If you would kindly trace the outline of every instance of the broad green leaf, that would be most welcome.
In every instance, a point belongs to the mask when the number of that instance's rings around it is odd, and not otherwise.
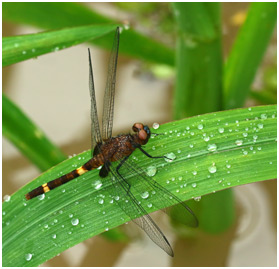
[[[24,156],[25,156],[42,171],[44,171],[64,160],[66,157],[61,151],[60,149],[56,147],[34,123],[10,100],[3,94],[2,97],[2,118],[3,122],[2,126],[3,130],[3,135],[21,151]]]
[[[174,119],[180,119],[187,116],[191,116],[221,110],[222,104],[222,100],[221,96],[222,92],[222,62],[220,22],[220,3],[174,3],[173,7],[179,27],[179,33],[177,41],[176,58],[176,68],[177,72],[174,101]],[[203,18],[206,18],[204,22]]]
[[[172,4],[174,12],[177,22],[179,29],[185,33],[185,37],[196,41],[196,40],[200,41],[207,42],[216,38],[218,34],[214,26],[214,20],[219,17],[219,5],[214,4],[200,3],[189,3],[177,2]],[[215,10],[213,14],[210,13]]]
[[[184,117],[197,115],[214,111],[218,111],[222,109],[222,65],[221,34],[220,3],[173,3],[173,8],[179,27],[179,33],[177,41],[176,58],[176,67],[177,73],[174,100],[174,118],[179,119]],[[206,228],[207,224],[210,224],[210,220],[206,221],[206,217],[203,217],[203,228],[208,232],[212,231],[211,227],[214,227],[214,231],[222,232],[230,226],[234,217],[234,207],[231,207],[232,201],[229,189],[226,196],[220,193],[212,198],[206,197],[199,205],[201,215],[204,213],[215,212],[215,225],[210,225]],[[220,212],[216,206],[221,203],[226,207],[226,215]],[[226,222],[227,226],[221,225]]]
[[[167,162],[161,159],[149,159],[138,151],[134,152],[132,160],[140,166],[146,169],[152,165],[157,167],[156,174],[149,180],[155,180],[168,190],[175,194],[182,200],[186,200],[223,190],[240,185],[265,180],[276,178],[277,138],[277,130],[276,126],[277,114],[277,106],[262,106],[207,114],[165,124],[153,132],[166,134],[152,138],[144,149],[154,156],[160,156],[170,153],[177,157],[171,162]],[[84,164],[90,157],[91,152],[87,151],[65,161],[50,169],[6,199],[3,205],[2,253],[3,261],[3,266],[36,266],[46,261],[67,249],[91,237],[113,228],[130,220],[119,207],[111,195],[112,186],[109,178],[101,179],[98,175],[99,170],[93,170],[66,184],[46,194],[44,198],[25,201],[24,195],[34,188],[48,181],[58,177]],[[159,209],[152,206],[147,206],[148,198],[143,202],[139,194],[135,194],[147,211],[151,212]],[[126,179],[132,178],[130,174],[125,174]],[[215,216],[209,215],[207,219]]]
[[[253,4],[252,2],[245,23],[241,28],[233,47],[230,53],[226,64],[224,76],[224,108],[227,109],[242,107],[249,93],[252,83],[267,47],[276,24],[277,14],[277,2],[258,2]]]
[[[45,30],[86,25],[99,24],[119,24],[119,22],[106,17],[100,14],[80,3],[73,3],[37,2],[27,2],[9,3],[3,3],[3,9],[2,7],[3,20],[15,23],[26,24],[32,25]],[[131,29],[122,32],[121,39],[120,52],[129,56],[160,64],[174,65],[174,51],[166,46]],[[104,38],[92,41],[95,45],[111,50],[111,37],[104,37]]]
[[[92,39],[98,38],[111,32],[115,31],[117,24],[109,24],[107,25],[94,25],[66,28],[60,30],[43,32],[35,34],[15,36],[11,37],[4,37],[2,40],[2,67],[12,64],[42,55],[48,53],[53,52],[73,46]]]

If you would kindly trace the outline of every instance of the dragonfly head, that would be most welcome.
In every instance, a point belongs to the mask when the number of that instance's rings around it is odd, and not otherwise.
[[[151,132],[148,126],[141,123],[135,123],[132,128],[133,131],[137,133],[138,143],[142,145],[146,144],[150,138]]]

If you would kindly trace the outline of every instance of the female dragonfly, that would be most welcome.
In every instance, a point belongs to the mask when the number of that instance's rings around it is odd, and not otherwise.
[[[101,132],[98,119],[92,65],[90,51],[88,48],[89,58],[89,88],[91,99],[91,128],[92,158],[80,167],[62,176],[40,186],[26,194],[26,199],[28,200],[47,192],[72,180],[87,172],[102,166],[99,175],[102,178],[111,177],[111,192],[117,203],[121,208],[138,226],[142,228],[151,239],[170,256],[175,256],[170,244],[160,229],[146,211],[143,204],[138,200],[142,194],[148,195],[149,201],[158,209],[169,207],[174,201],[178,204],[176,208],[180,208],[180,212],[187,215],[187,225],[194,227],[198,226],[198,221],[191,209],[181,200],[150,177],[147,177],[142,169],[133,162],[130,157],[133,152],[138,149],[149,158],[167,158],[164,156],[152,156],[144,150],[142,146],[146,144],[151,136],[151,132],[148,126],[141,123],[135,123],[132,128],[133,134],[120,135],[112,137],[114,102],[117,64],[119,44],[120,29],[117,27],[114,39],[113,46],[109,62],[108,72],[104,98],[102,122],[102,134]]]

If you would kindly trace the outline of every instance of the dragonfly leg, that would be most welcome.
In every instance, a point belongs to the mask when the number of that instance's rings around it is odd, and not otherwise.
[[[99,176],[103,178],[107,177],[108,174],[110,170],[110,168],[109,168],[111,164],[110,162],[106,162],[101,169],[99,173]]]
[[[164,158],[171,159],[165,156],[152,156],[148,153],[140,146],[137,147],[148,157],[151,158]]]
[[[119,172],[119,170],[121,167],[129,157],[130,156],[127,156],[123,158],[116,168],[116,171],[117,173],[128,186],[127,194],[130,190],[131,185],[130,187],[130,185],[125,179]]]

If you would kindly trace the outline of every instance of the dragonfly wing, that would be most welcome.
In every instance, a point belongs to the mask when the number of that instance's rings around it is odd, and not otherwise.
[[[130,218],[135,223],[146,232],[146,233],[154,243],[155,243],[169,255],[174,256],[173,251],[168,241],[160,229],[155,223],[138,201],[136,197],[133,194],[131,190],[132,186],[127,183],[124,178],[118,174],[115,168],[110,167],[110,172],[112,180],[113,190],[113,195],[115,199],[120,207]],[[144,216],[137,217],[142,214]],[[121,162],[117,162],[118,164]]]
[[[93,154],[96,146],[98,147],[102,144],[102,140],[100,130],[98,118],[97,109],[96,99],[94,83],[93,70],[92,66],[91,59],[90,49],[88,47],[89,61],[89,89],[91,100],[91,142],[92,156]]]
[[[181,217],[179,217],[179,221],[188,226],[193,227],[198,227],[198,221],[195,215],[191,209],[187,205],[187,204],[180,199],[165,188],[151,177],[147,176],[145,171],[141,168],[133,161],[129,159],[124,162],[119,171],[122,174],[132,175],[130,185],[132,185],[135,192],[143,196],[144,197],[148,196],[145,200],[147,205],[151,206],[157,210],[167,208],[164,212],[169,214],[174,212]],[[175,204],[171,211],[168,208],[169,207]],[[175,216],[175,214],[170,215]]]
[[[104,95],[103,114],[102,119],[102,136],[103,140],[107,140],[107,139],[111,138],[112,134],[113,121],[114,105],[115,92],[116,76],[117,61],[118,57],[119,41],[119,27],[117,27],[116,30],[112,49],[109,62],[107,78],[106,85],[106,87]]]

